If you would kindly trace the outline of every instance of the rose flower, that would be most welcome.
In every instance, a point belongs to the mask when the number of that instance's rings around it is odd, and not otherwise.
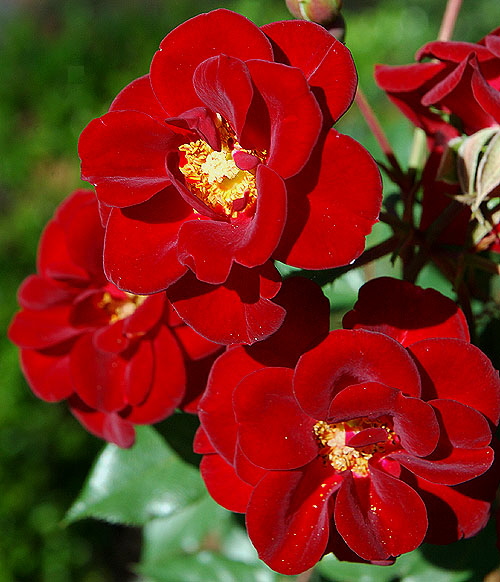
[[[134,440],[134,424],[151,424],[166,418],[179,406],[186,406],[190,412],[206,380],[206,367],[220,347],[197,334],[176,316],[164,293],[146,297],[123,292],[105,279],[102,266],[103,235],[96,198],[92,191],[78,190],[62,203],[42,234],[38,256],[38,274],[29,276],[20,287],[18,298],[21,308],[12,321],[9,331],[9,338],[20,347],[22,369],[31,388],[37,396],[47,401],[67,400],[72,413],[92,433],[122,447],[131,446]]]
[[[236,13],[222,9],[191,18],[165,37],[153,59],[149,74],[130,83],[114,100],[108,113],[90,123],[82,133],[79,146],[83,178],[95,185],[99,201],[110,209],[106,227],[104,261],[106,276],[122,290],[141,295],[166,290],[181,317],[206,337],[221,343],[251,343],[268,336],[280,327],[284,313],[273,301],[281,281],[272,261],[277,260],[302,268],[321,269],[347,264],[363,252],[366,237],[377,218],[382,197],[379,173],[370,155],[356,141],[329,128],[347,109],[354,96],[357,78],[350,52],[321,27],[309,22],[290,21],[273,23],[260,28]]]
[[[440,132],[449,139],[463,132],[469,135],[483,128],[500,124],[500,27],[476,43],[449,41],[433,41],[422,47],[416,54],[416,60],[430,59],[429,61],[403,66],[392,66],[380,65],[376,67],[375,78],[379,86],[387,92],[389,97],[414,124],[425,130],[428,135],[433,136]]]
[[[334,552],[339,559],[385,564],[425,542],[447,543],[476,534],[486,523],[499,478],[497,467],[493,470],[492,429],[500,417],[500,380],[485,355],[470,343],[464,316],[452,301],[433,290],[424,290],[406,282],[381,277],[364,285],[354,309],[345,316],[344,327],[311,344],[294,365],[285,348],[282,354],[274,348],[268,364],[260,353],[257,366],[235,348],[220,356],[213,367],[205,393],[200,402],[201,427],[196,440],[196,449],[205,455],[200,469],[210,492],[217,501],[231,510],[245,512],[248,533],[262,560],[281,574],[297,574],[313,566],[325,553]]]

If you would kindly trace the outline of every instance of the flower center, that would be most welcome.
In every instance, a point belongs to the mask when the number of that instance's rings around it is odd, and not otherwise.
[[[187,186],[191,192],[206,205],[213,210],[227,217],[235,218],[239,212],[252,210],[257,197],[257,190],[255,174],[257,165],[265,159],[265,152],[260,152],[243,149],[236,140],[234,133],[226,121],[219,118],[220,125],[219,129],[221,140],[221,151],[213,150],[204,140],[198,140],[181,145],[178,149],[181,153],[180,170],[185,177]]]
[[[144,302],[147,296],[134,295],[126,292],[123,293],[124,297],[117,297],[112,295],[109,291],[105,291],[100,301],[98,302],[97,307],[104,310],[109,315],[109,324],[112,324],[133,314],[138,307]]]
[[[342,472],[349,470],[358,476],[365,477],[369,472],[369,460],[376,455],[380,455],[393,449],[397,441],[397,437],[391,428],[392,422],[388,419],[373,419],[362,418],[349,421],[330,424],[324,421],[319,421],[314,425],[313,430],[320,449],[319,455],[337,471]]]

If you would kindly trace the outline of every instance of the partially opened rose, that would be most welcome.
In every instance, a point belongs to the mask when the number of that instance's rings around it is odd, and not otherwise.
[[[447,140],[463,132],[469,135],[483,128],[500,124],[500,28],[494,30],[477,43],[433,41],[427,44],[417,52],[416,59],[420,63],[402,66],[390,66],[380,65],[376,67],[375,78],[380,87],[384,89],[392,100],[414,124],[424,129],[428,135],[435,137],[441,133]]]
[[[220,346],[207,341],[183,323],[174,312],[164,293],[146,297],[123,292],[105,279],[102,266],[103,234],[94,192],[79,189],[64,201],[44,230],[39,247],[37,274],[29,276],[22,285],[18,295],[21,311],[14,317],[9,330],[9,338],[21,348],[21,364],[28,383],[37,396],[48,401],[67,400],[71,411],[89,431],[122,447],[129,447],[134,441],[134,425],[155,423],[171,415],[179,405],[192,411],[205,383],[209,365]]]
[[[452,301],[432,290],[424,290],[405,282],[383,278],[369,282],[361,289],[358,304],[344,319],[346,329],[336,330],[304,352],[294,367],[286,351],[273,350],[273,362],[256,365],[235,348],[229,350],[216,361],[200,406],[201,429],[197,437],[196,449],[204,455],[201,472],[214,499],[230,509],[245,512],[248,533],[260,556],[274,571],[294,575],[310,568],[325,554],[333,551],[340,559],[387,563],[424,542],[447,543],[476,534],[486,523],[499,478],[498,467],[491,469],[494,457],[491,429],[500,417],[500,378],[485,355],[470,343],[464,316]]]
[[[289,21],[258,27],[238,14],[223,9],[200,15],[180,25],[165,37],[152,61],[149,74],[132,82],[116,97],[107,114],[91,122],[82,133],[79,146],[83,178],[94,184],[101,204],[109,207],[103,260],[108,278],[121,289],[137,294],[148,294],[166,289],[180,316],[204,335],[221,343],[252,343],[274,333],[282,323],[284,312],[273,301],[281,281],[273,266],[274,259],[307,269],[322,269],[347,264],[363,251],[366,237],[378,216],[381,199],[380,177],[372,158],[356,141],[329,128],[349,107],[356,89],[356,75],[350,52],[316,23]]]

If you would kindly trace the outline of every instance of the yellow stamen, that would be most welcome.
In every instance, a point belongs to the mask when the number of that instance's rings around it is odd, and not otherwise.
[[[359,476],[366,476],[369,472],[369,460],[377,453],[386,452],[385,443],[377,443],[368,445],[364,447],[353,447],[346,445],[346,431],[357,432],[371,427],[382,428],[387,432],[387,441],[391,443],[395,442],[395,435],[386,423],[375,420],[362,419],[330,424],[324,421],[318,421],[312,429],[320,447],[320,456],[337,471],[341,472],[349,470]]]
[[[112,324],[133,314],[138,307],[144,302],[147,296],[134,295],[129,293],[125,293],[125,299],[114,297],[107,291],[105,291],[101,299],[97,305],[100,308],[105,310],[109,315],[109,323]]]
[[[241,170],[233,160],[232,152],[238,150],[255,156],[263,162],[266,152],[257,152],[243,149],[236,141],[234,134],[228,124],[221,119],[219,129],[221,140],[221,151],[213,150],[204,140],[199,140],[180,145],[179,150],[182,154],[180,166],[180,170],[186,179],[186,185],[192,193],[210,208],[225,216],[235,218],[242,210],[250,210],[256,201],[257,193],[255,170]]]

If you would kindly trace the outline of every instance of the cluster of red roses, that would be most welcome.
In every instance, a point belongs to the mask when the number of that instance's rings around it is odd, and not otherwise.
[[[346,560],[386,563],[426,542],[446,543],[476,534],[486,523],[498,478],[494,469],[492,430],[500,418],[500,379],[485,355],[470,343],[465,317],[452,301],[431,290],[391,278],[374,279],[361,289],[357,305],[344,317],[344,329],[329,331],[329,304],[318,285],[297,276],[282,281],[273,261],[307,269],[324,269],[348,264],[359,256],[381,207],[381,181],[373,159],[356,141],[330,128],[353,101],[357,77],[349,51],[318,25],[291,20],[258,27],[234,12],[219,9],[184,23],[165,37],[152,61],[150,73],[132,82],[116,97],[108,113],[88,124],[79,141],[83,177],[95,185],[96,193],[81,189],[65,200],[41,236],[37,274],[26,279],[19,292],[21,308],[10,328],[10,338],[21,347],[22,367],[33,391],[47,401],[67,399],[72,412],[88,430],[122,447],[133,445],[135,424],[158,422],[178,408],[200,415],[195,450],[203,455],[201,471],[211,495],[226,508],[246,514],[248,533],[263,560],[279,573],[292,574],[305,571],[329,551]],[[446,79],[446,67],[431,62],[433,74]],[[472,57],[467,60],[473,78],[479,66]],[[448,106],[442,97],[429,103]]]

